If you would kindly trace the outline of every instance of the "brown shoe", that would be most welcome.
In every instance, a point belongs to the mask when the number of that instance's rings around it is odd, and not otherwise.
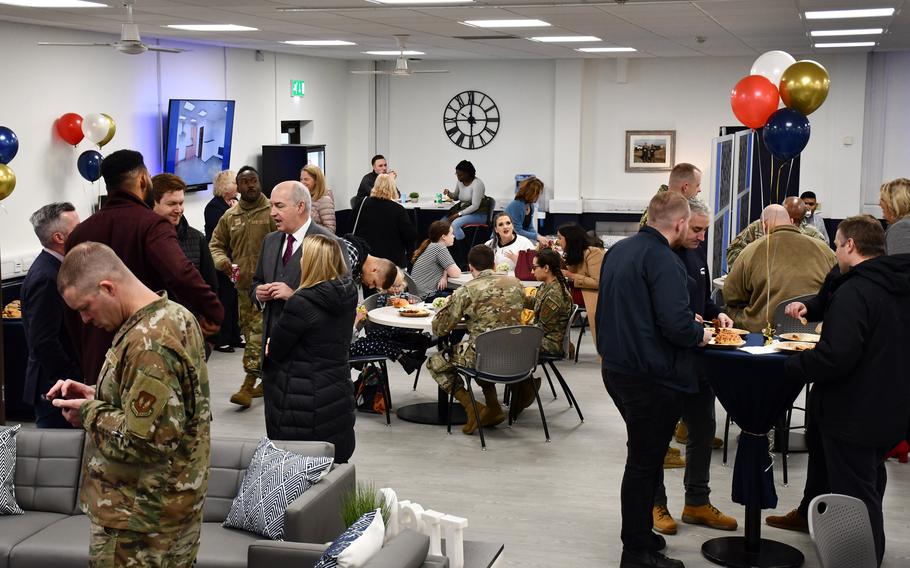
[[[247,375],[240,389],[236,393],[231,396],[230,401],[232,403],[240,406],[245,409],[251,407],[252,397],[252,393],[256,378],[252,376]]]
[[[718,449],[722,448],[724,444],[722,439],[718,437],[714,437],[712,441],[712,448],[714,449]]]
[[[263,385],[261,380],[256,386],[252,388],[251,393],[251,398],[259,398],[263,397]]]
[[[685,423],[680,420],[676,425],[675,434],[675,439],[677,443],[685,445],[688,440],[688,429]]]
[[[685,467],[685,461],[679,453],[672,453],[669,450],[665,456],[663,467],[664,469],[668,469],[681,468]]]
[[[737,529],[737,521],[733,518],[722,513],[714,506],[709,503],[701,506],[685,506],[682,513],[682,521],[689,524],[694,524],[703,525],[720,530],[732,531]]]
[[[680,449],[672,446],[669,446],[667,451],[668,455],[672,454],[673,455],[678,456],[682,455]]]
[[[653,529],[660,533],[668,535],[673,535],[677,534],[678,526],[676,522],[665,505],[656,505],[652,507],[653,525]]]
[[[808,523],[807,519],[800,514],[797,510],[793,510],[782,516],[770,516],[766,517],[766,523],[770,526],[781,529],[797,531],[805,533],[809,533]]]
[[[487,405],[479,412],[480,422],[484,427],[492,427],[502,423],[505,419],[505,414],[501,406],[492,407],[494,406]]]
[[[454,398],[464,407],[467,417],[467,423],[462,427],[462,432],[467,435],[473,434],[476,430],[478,426],[477,414],[474,413],[474,409],[471,402],[471,399],[467,391],[460,387],[454,394]],[[478,402],[476,404],[478,414],[482,415],[486,410],[486,406]]]

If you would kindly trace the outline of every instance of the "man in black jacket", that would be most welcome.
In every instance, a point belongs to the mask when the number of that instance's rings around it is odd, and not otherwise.
[[[697,391],[693,348],[707,343],[712,336],[695,318],[690,308],[685,267],[672,249],[682,244],[687,234],[690,211],[686,198],[676,192],[662,192],[652,198],[648,208],[648,224],[634,236],[614,245],[606,256],[602,266],[597,310],[598,346],[606,389],[617,406],[627,426],[627,457],[621,490],[622,537],[623,547],[621,568],[683,568],[683,562],[670,559],[658,552],[664,547],[663,539],[652,532],[655,489],[673,430],[682,410],[681,395]]]
[[[388,171],[388,164],[386,158],[382,155],[375,155],[371,160],[372,171],[364,175],[358,188],[357,195],[351,200],[352,210],[356,212],[359,208],[360,204],[365,198],[369,196],[378,176],[387,173],[397,179],[397,174],[394,170]]]
[[[877,220],[866,214],[845,219],[839,226],[835,239],[838,266],[843,274],[834,284],[834,291],[825,314],[821,339],[815,349],[801,353],[786,362],[786,373],[793,379],[816,383],[809,398],[810,411],[820,434],[830,491],[860,498],[868,507],[879,565],[882,561],[885,545],[882,504],[886,481],[884,462],[886,453],[898,442],[906,437],[910,423],[910,381],[906,381],[906,370],[910,364],[906,346],[910,343],[910,255],[884,256],[884,232]]]

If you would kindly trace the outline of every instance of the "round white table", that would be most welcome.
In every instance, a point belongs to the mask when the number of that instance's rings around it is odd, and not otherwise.
[[[448,421],[448,394],[439,387],[436,403],[417,403],[404,406],[399,408],[396,413],[399,418],[406,421],[424,424],[445,425]],[[422,306],[432,313],[426,317],[404,317],[399,314],[399,308],[388,306],[370,310],[367,314],[367,318],[370,322],[386,326],[424,331],[423,332],[432,333],[432,323],[435,312],[431,305],[421,303],[413,306]],[[452,424],[464,424],[466,420],[466,415],[461,405],[453,405]],[[458,328],[464,328],[462,323]]]
[[[422,201],[414,202],[409,201],[400,204],[406,209],[414,209],[419,210],[424,209],[447,210],[451,209],[455,205],[453,201],[438,203],[428,200]]]
[[[472,280],[475,277],[469,272],[463,272],[460,277],[448,278],[448,286],[451,288],[456,288],[461,286]],[[525,287],[538,287],[542,285],[542,282],[534,280],[530,281],[521,280],[522,285]],[[514,271],[510,271],[507,275],[514,277],[515,275]],[[504,273],[496,273],[500,275]]]

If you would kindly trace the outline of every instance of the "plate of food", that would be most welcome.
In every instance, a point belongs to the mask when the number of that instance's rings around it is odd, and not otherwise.
[[[735,349],[743,346],[747,343],[739,334],[727,328],[721,328],[711,340],[709,341],[708,346],[720,349]]]
[[[798,333],[795,332],[791,333],[786,333],[780,334],[780,338],[789,342],[806,342],[817,343],[820,339],[820,335],[816,334],[808,333]]]
[[[2,319],[21,319],[21,305],[20,300],[13,300],[3,308],[2,313]]]
[[[727,330],[740,336],[744,336],[750,333],[746,330],[735,328],[721,328]],[[711,332],[716,334],[716,327],[712,326],[708,326],[705,328],[711,331]]]
[[[399,308],[404,308],[409,306],[410,302],[406,298],[398,297],[391,297],[389,300],[389,304],[394,307]]]
[[[810,350],[815,348],[816,344],[811,342],[789,341],[785,341],[774,344],[774,347],[779,350],[793,352],[800,352]]]
[[[401,317],[426,317],[431,315],[431,312],[423,306],[415,305],[411,305],[406,307],[400,307],[398,312]]]

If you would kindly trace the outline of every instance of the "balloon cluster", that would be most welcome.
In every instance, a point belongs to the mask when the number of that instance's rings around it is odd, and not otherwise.
[[[84,138],[97,145],[99,149],[111,141],[116,132],[116,123],[112,117],[104,113],[96,113],[88,114],[84,118],[75,113],[66,113],[56,120],[56,130],[61,139],[74,146],[78,145]],[[97,181],[101,177],[100,166],[103,157],[101,153],[95,150],[87,150],[78,156],[77,165],[78,171],[82,177],[91,182]]]
[[[829,75],[821,64],[810,60],[797,61],[788,53],[781,51],[770,51],[761,55],[752,66],[750,75],[740,80],[733,89],[731,95],[731,107],[738,120],[754,130],[762,127],[762,138],[770,153],[779,159],[788,160],[800,154],[807,144],[810,136],[810,126],[807,116],[819,108],[826,98],[830,87]],[[779,101],[783,102],[785,108],[779,108]]]
[[[4,126],[0,126],[0,202],[10,195],[14,189],[16,184],[16,178],[15,173],[6,165],[18,154],[19,144],[18,139],[15,133],[9,128]]]

